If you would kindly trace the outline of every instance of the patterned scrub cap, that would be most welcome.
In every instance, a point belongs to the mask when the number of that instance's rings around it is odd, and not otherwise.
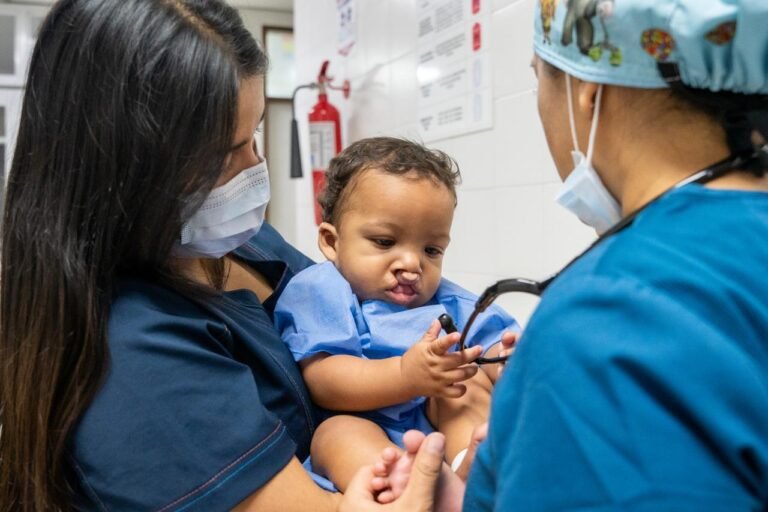
[[[751,94],[768,94],[768,0],[537,0],[534,49],[542,59],[578,78],[599,83],[642,88],[663,88],[678,76],[684,84],[695,88]]]

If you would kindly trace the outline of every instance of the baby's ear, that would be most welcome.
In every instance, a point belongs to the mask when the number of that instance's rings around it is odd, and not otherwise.
[[[318,228],[318,245],[320,250],[328,260],[335,263],[337,258],[337,254],[338,234],[335,226],[327,222],[322,222]]]

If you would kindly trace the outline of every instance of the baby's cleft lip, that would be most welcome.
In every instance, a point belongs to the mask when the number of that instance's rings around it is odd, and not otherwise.
[[[413,284],[398,283],[397,285],[390,289],[391,292],[396,293],[401,293],[407,295],[416,295],[418,292]]]
[[[418,291],[414,286],[400,283],[386,291],[386,294],[391,301],[401,305],[406,306],[413,302],[418,296]]]

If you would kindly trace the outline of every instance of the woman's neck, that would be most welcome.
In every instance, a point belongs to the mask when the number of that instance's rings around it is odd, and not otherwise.
[[[718,161],[712,160],[707,164],[699,164],[699,167],[689,167],[685,170],[679,168],[661,172],[635,180],[626,186],[621,201],[623,215],[627,215],[641,208],[688,177]],[[755,176],[747,171],[735,170],[706,184],[708,188],[727,190],[761,191],[768,192],[768,176],[760,177]]]
[[[607,155],[610,160],[603,165],[612,172],[608,179],[612,190],[622,206],[623,214],[627,215],[639,209],[688,177],[724,159],[729,155],[729,150],[723,140],[722,133],[707,127],[696,129],[689,124],[676,130],[667,130],[633,136],[630,141],[613,141],[619,149]]]
[[[671,102],[667,92],[621,88],[610,88],[604,97],[594,161],[604,183],[621,205],[624,216],[634,212],[693,174],[723,160],[730,155],[724,130],[718,122],[700,112],[680,107],[678,103]],[[741,190],[768,190],[768,180],[739,171],[730,173],[709,183],[707,187]]]
[[[742,190],[761,191],[768,192],[768,176],[758,177],[746,171],[740,171],[738,172],[730,173],[707,184],[708,188],[723,189]]]
[[[206,260],[199,258],[174,258],[173,265],[175,270],[188,279],[202,285],[208,286],[212,285],[209,273],[206,269]]]
[[[220,261],[222,276],[222,281],[218,286],[211,282],[211,269],[206,269],[214,260],[207,260],[190,258],[186,259],[179,258],[175,260],[176,269],[186,277],[202,285],[220,287],[224,291],[231,291],[243,289],[250,290],[255,293],[261,302],[266,301],[274,291],[272,286],[268,279],[255,269],[229,256],[225,256]]]

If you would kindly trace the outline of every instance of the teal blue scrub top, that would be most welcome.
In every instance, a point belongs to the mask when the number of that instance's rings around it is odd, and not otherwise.
[[[108,327],[109,367],[104,383],[75,430],[70,447],[71,466],[80,483],[79,509],[105,511],[225,511],[252,494],[284,467],[295,454],[300,460],[308,456],[310,439],[316,424],[315,412],[297,366],[273,326],[271,315],[278,296],[292,275],[313,263],[283,240],[268,224],[234,255],[263,273],[276,291],[263,305],[251,291],[224,292],[223,297],[193,300],[172,289],[141,279],[120,279],[116,287]]]
[[[489,438],[482,445],[469,478],[464,509],[468,511],[768,511],[768,193],[715,190],[691,184],[660,199],[640,214],[632,226],[602,243],[566,271],[547,289],[493,395]]]

